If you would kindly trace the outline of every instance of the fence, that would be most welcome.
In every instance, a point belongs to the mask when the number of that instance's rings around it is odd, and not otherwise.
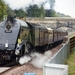
[[[44,66],[44,75],[68,75],[68,66],[66,65],[54,64],[46,63]]]
[[[69,39],[68,41],[65,45],[64,43],[63,46],[51,59],[46,62],[44,66],[43,71],[44,74],[42,75],[68,75],[68,65],[61,65],[64,63],[68,56],[69,52],[69,47],[70,43],[69,45]]]

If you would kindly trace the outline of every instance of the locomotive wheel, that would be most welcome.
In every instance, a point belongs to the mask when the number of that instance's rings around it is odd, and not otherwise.
[[[27,42],[26,45],[27,49],[26,50],[27,53],[30,53],[32,51],[33,47],[31,43]]]
[[[23,45],[21,48],[20,53],[21,51],[20,57],[24,55],[25,46]]]

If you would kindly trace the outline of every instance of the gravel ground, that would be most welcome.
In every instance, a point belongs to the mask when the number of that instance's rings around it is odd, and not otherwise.
[[[36,75],[43,75],[43,68],[38,68],[34,67],[30,62],[21,66],[16,67],[15,69],[11,69],[11,70],[3,74],[0,75],[23,75],[25,73],[36,73]],[[62,44],[57,47],[49,51],[53,52],[52,53],[51,56],[53,56],[62,46]],[[50,58],[49,57],[49,59],[50,59]],[[39,62],[38,61],[38,63],[39,63]]]

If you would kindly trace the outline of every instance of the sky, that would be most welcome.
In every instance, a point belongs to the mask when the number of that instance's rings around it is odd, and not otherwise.
[[[75,18],[75,8],[74,10],[75,6],[75,0],[55,0],[55,6],[54,7],[55,11],[62,13],[66,15],[70,15],[71,17]],[[45,9],[49,9],[50,8],[49,1],[47,0],[4,0],[8,5],[9,3],[9,5],[12,9],[16,9],[28,7],[30,4],[38,4],[39,5],[43,2],[47,1],[48,2],[44,5]]]

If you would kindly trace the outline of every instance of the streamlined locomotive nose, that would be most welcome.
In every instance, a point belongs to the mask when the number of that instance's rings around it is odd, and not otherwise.
[[[6,20],[1,23],[0,24],[0,59],[3,60],[13,60],[11,59],[16,58],[15,51],[17,45],[17,41],[19,33],[20,28],[20,24],[15,21],[17,20],[13,19],[10,18]],[[18,53],[18,52],[17,51],[17,53]]]

